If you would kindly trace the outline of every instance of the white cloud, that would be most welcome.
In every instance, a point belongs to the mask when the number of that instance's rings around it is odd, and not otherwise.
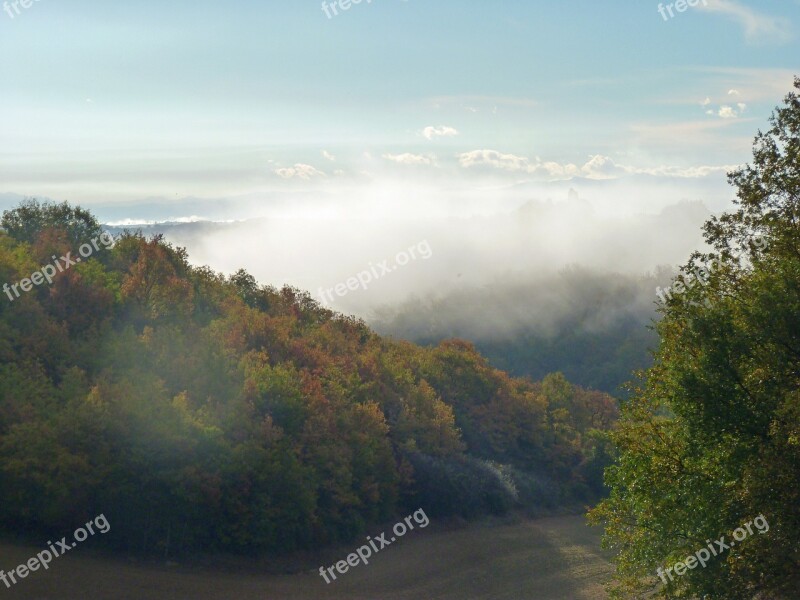
[[[731,119],[739,117],[745,110],[747,106],[745,103],[737,103],[737,108],[727,105],[722,105],[719,110],[717,114],[720,118],[727,119]]]
[[[533,160],[526,157],[502,153],[495,150],[484,149],[463,153],[458,156],[459,163],[463,168],[484,167],[513,172],[518,172],[535,175],[540,175],[549,180],[558,180],[569,179],[579,176],[591,179],[602,179],[611,177],[605,170],[610,166],[606,161],[612,160],[599,156],[592,156],[582,168],[571,163],[563,164],[551,161],[543,162],[537,157]]]
[[[383,158],[399,164],[408,165],[421,165],[432,166],[436,164],[435,156],[416,155],[410,153],[406,153],[395,155],[386,153],[382,155]]]
[[[336,161],[336,157],[327,151],[326,150],[322,150],[322,156],[326,159],[330,161]]]
[[[546,180],[566,180],[576,178],[595,180],[617,179],[630,175],[646,175],[677,178],[700,178],[716,173],[725,173],[737,167],[731,165],[684,167],[668,166],[648,167],[644,168],[618,164],[610,157],[598,154],[590,156],[586,163],[579,167],[572,163],[543,162],[538,157],[532,160],[526,157],[503,153],[493,150],[476,150],[458,155],[460,165],[464,168],[482,167],[541,176]]]
[[[467,168],[478,166],[487,166],[498,169],[510,171],[527,171],[531,166],[528,158],[518,156],[511,154],[504,154],[494,150],[484,149],[459,154],[458,159],[461,166]]]
[[[701,106],[707,106],[712,103],[710,97],[706,97],[704,101],[702,103],[701,101]]]
[[[717,13],[737,21],[744,28],[745,38],[750,43],[767,41],[784,43],[791,38],[788,21],[783,18],[774,17],[760,13],[748,7],[741,4],[736,0],[708,0],[707,4],[703,2],[698,5],[698,9],[706,12]]]
[[[743,102],[738,102],[735,107],[731,105],[724,104],[719,106],[717,110],[708,109],[704,112],[708,115],[717,116],[723,119],[734,119],[739,117],[747,109],[747,104]],[[731,89],[728,93],[728,95],[736,96],[741,95],[739,91]],[[709,105],[711,101],[701,104],[705,107]]]
[[[529,172],[536,174],[546,174],[548,179],[553,180],[566,180],[580,175],[580,169],[575,165],[571,163],[563,164],[551,161],[537,164],[530,168]]]
[[[431,140],[436,137],[447,137],[460,135],[459,133],[455,128],[447,126],[441,126],[437,127],[433,126],[428,126],[423,129],[422,134],[426,139]]]
[[[588,179],[614,179],[621,175],[632,172],[631,168],[618,165],[611,158],[600,155],[593,155],[590,160],[581,167],[581,174]]]
[[[487,167],[501,170],[542,176],[549,180],[561,180],[582,177],[588,179],[609,179],[628,172],[627,168],[616,165],[612,159],[599,155],[590,156],[589,160],[581,167],[571,163],[561,163],[550,161],[542,161],[537,157],[532,160],[526,157],[503,153],[493,150],[484,149],[458,154],[459,163],[463,168],[480,167]]]
[[[309,180],[318,176],[325,176],[325,174],[314,167],[310,165],[300,163],[296,163],[293,167],[279,168],[273,171],[282,178],[287,179],[291,179],[296,178],[305,180]]]

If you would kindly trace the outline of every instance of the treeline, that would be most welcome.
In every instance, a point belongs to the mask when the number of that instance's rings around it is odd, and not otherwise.
[[[599,271],[583,267],[570,267],[553,274],[541,273],[501,277],[486,286],[464,288],[436,297],[413,298],[399,306],[383,307],[377,311],[370,324],[380,333],[424,345],[435,344],[453,337],[470,340],[491,364],[515,376],[538,380],[555,371],[562,372],[570,381],[582,386],[625,397],[624,384],[631,380],[631,372],[649,367],[652,363],[651,352],[659,341],[651,325],[658,317],[656,288],[667,286],[674,272],[665,266],[648,276]]]
[[[594,500],[603,493],[602,472],[609,459],[604,435],[617,418],[617,403],[610,396],[571,385],[561,374],[548,375],[541,383],[512,378],[490,366],[471,344],[451,339],[431,349],[381,338],[360,321],[323,309],[303,291],[260,286],[243,270],[228,278],[207,268],[190,266],[184,249],[128,231],[111,248],[100,249],[17,298],[0,297],[0,527],[13,533],[61,535],[102,512],[113,526],[105,540],[122,551],[171,554],[192,551],[283,552],[352,538],[369,527],[423,506],[431,517],[454,515],[470,517],[518,508],[553,508]],[[17,283],[64,255],[103,233],[94,216],[79,208],[28,201],[3,215],[0,237],[0,282]]]

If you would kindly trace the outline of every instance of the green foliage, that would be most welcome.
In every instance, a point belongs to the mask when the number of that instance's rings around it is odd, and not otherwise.
[[[41,203],[33,198],[22,202],[18,208],[8,211],[4,211],[0,224],[7,234],[15,240],[32,244],[38,241],[39,237],[50,229],[58,228],[64,231],[69,241],[75,248],[96,238],[103,232],[96,218],[89,212],[79,207],[72,207],[66,202],[59,204],[48,202]]]
[[[495,470],[480,461],[470,457],[460,456],[444,459],[414,453],[409,455],[409,461],[414,469],[417,488],[407,502],[407,506],[424,506],[428,514],[432,517],[446,516],[455,514],[467,518],[478,516],[484,514],[504,514],[514,506],[516,498]]]
[[[773,117],[771,130],[756,137],[753,163],[728,176],[738,190],[737,210],[707,222],[704,232],[713,252],[694,255],[683,271],[683,278],[709,260],[717,262],[704,286],[698,285],[668,301],[657,329],[662,339],[654,366],[646,372],[644,384],[624,408],[619,429],[611,435],[621,455],[606,475],[612,494],[591,516],[606,523],[606,543],[619,551],[616,597],[640,597],[654,590],[659,597],[724,599],[791,598],[800,590],[800,512],[800,449],[797,374],[800,370],[800,239],[797,224],[800,213],[800,98],[792,92]],[[703,568],[694,569],[664,586],[655,575],[657,567],[668,568],[705,545],[705,539],[717,539],[763,513],[770,532],[749,537]]]

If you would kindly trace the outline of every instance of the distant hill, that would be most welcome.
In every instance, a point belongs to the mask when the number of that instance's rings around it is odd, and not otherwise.
[[[656,318],[656,287],[666,285],[672,275],[668,268],[658,269],[654,275],[640,276],[598,272],[575,267],[553,275],[544,275],[538,278],[508,277],[479,288],[468,286],[440,297],[415,298],[399,306],[388,306],[378,310],[372,324],[380,333],[422,344],[436,344],[453,336],[469,340],[496,366],[516,376],[528,376],[536,380],[554,371],[561,371],[571,380],[583,386],[622,396],[621,384],[632,379],[632,371],[651,365],[649,350],[655,347],[658,338],[649,327]]]

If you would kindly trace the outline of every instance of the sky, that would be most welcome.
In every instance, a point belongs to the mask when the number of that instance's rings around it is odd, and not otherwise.
[[[4,3],[0,18],[0,193],[64,199],[90,207],[128,206],[131,218],[141,218],[144,199],[175,208],[173,217],[225,217],[185,199],[248,198],[249,204],[225,212],[231,219],[244,218],[280,197],[327,199],[329,211],[343,210],[334,198],[358,197],[364,206],[408,201],[420,208],[457,202],[480,211],[482,189],[488,196],[512,186],[541,184],[541,195],[599,181],[614,182],[616,200],[608,199],[606,209],[621,204],[632,210],[654,210],[668,201],[663,186],[674,186],[674,199],[699,198],[716,208],[729,196],[724,173],[749,159],[753,137],[791,88],[800,55],[800,3],[796,0],[703,0],[681,12],[650,0],[572,1],[367,0],[336,11],[316,0],[208,2],[101,2],[93,0],[34,0],[27,6]]]

